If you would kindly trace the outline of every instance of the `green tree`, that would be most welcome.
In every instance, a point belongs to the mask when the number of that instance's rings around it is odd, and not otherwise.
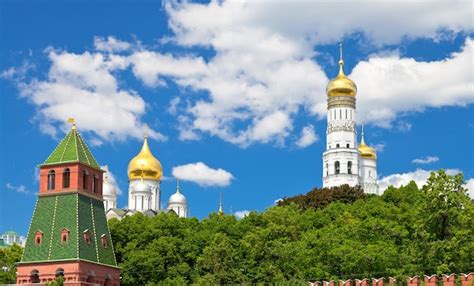
[[[0,284],[12,284],[16,283],[16,263],[20,261],[23,252],[23,248],[17,244],[4,248],[0,248]]]

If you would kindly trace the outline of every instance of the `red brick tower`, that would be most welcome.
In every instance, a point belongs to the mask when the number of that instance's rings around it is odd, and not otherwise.
[[[17,284],[40,283],[34,285],[43,285],[59,276],[63,276],[65,285],[108,285],[115,286],[120,285],[120,271],[117,266],[112,243],[104,211],[102,195],[102,171],[73,124],[72,129],[40,167],[40,190],[28,233],[25,249],[22,259],[17,268]]]

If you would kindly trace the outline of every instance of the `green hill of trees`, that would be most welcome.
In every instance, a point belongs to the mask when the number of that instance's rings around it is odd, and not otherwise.
[[[123,270],[123,285],[140,285],[158,283],[188,283],[207,284],[271,282],[275,283],[302,282],[325,279],[374,277],[473,271],[474,267],[474,203],[469,198],[464,188],[462,175],[449,176],[443,170],[431,175],[427,184],[420,190],[414,182],[399,188],[390,187],[382,196],[364,195],[361,189],[344,186],[331,189],[313,190],[307,194],[285,199],[261,213],[253,212],[239,221],[232,215],[212,214],[207,218],[200,221],[195,218],[185,219],[163,214],[156,217],[149,217],[139,214],[120,221],[114,220],[109,221],[117,258]]]
[[[109,223],[117,259],[122,271],[122,285],[187,284],[285,283],[304,284],[308,281],[338,279],[413,275],[469,272],[474,270],[474,202],[470,200],[464,187],[462,175],[449,176],[443,170],[432,174],[425,186],[420,190],[414,182],[399,188],[389,187],[382,196],[364,195],[361,189],[344,186],[331,189],[315,189],[306,194],[284,199],[274,206],[260,213],[254,212],[239,220],[232,215],[213,214],[202,220],[191,218],[186,219],[167,214],[151,217],[137,214],[120,221],[113,219]],[[0,277],[0,283],[10,283],[6,279],[15,273],[11,262],[20,258],[16,247],[13,252],[7,249],[0,249],[0,267],[7,265],[11,271]]]

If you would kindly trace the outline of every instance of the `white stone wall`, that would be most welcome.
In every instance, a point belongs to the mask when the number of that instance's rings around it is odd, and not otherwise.
[[[143,212],[150,209],[157,211],[161,209],[160,204],[161,204],[160,187],[160,182],[155,180],[139,179],[129,181],[129,188],[128,192],[129,194],[128,205],[128,209]],[[149,187],[147,191],[143,191],[137,190],[137,185],[142,183],[142,182],[148,185]]]
[[[187,217],[187,206],[186,204],[178,203],[173,203],[168,206],[168,209],[172,210],[180,217],[188,218]]]
[[[363,188],[365,193],[375,194],[379,194],[379,190],[377,182],[377,161],[373,159],[365,158],[361,158],[360,161],[360,169],[361,185]]]
[[[356,117],[356,109],[349,106],[338,106],[328,109],[327,120],[328,124],[327,127],[326,150],[323,154],[323,187],[329,187],[338,186],[343,184],[347,184],[354,187],[360,183],[359,176],[359,153],[357,149],[357,134],[355,121]],[[339,173],[336,172],[336,162],[339,162]],[[349,171],[349,162],[353,163]]]

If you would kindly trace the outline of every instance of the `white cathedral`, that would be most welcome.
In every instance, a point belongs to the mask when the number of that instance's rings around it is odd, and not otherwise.
[[[167,208],[161,208],[161,195],[160,184],[162,177],[162,166],[158,159],[152,154],[148,145],[147,135],[145,136],[143,145],[141,150],[130,162],[128,166],[128,177],[129,181],[128,196],[128,207],[124,209],[117,208],[117,192],[109,180],[106,167],[105,170],[103,185],[103,193],[104,205],[107,219],[116,218],[120,220],[124,217],[132,215],[137,212],[141,212],[149,216],[153,216],[163,212],[173,212],[180,217],[188,217],[188,211],[187,201],[184,195],[180,192],[179,181],[177,181],[176,192],[169,197]]]
[[[339,72],[338,76],[329,82],[326,89],[327,95],[328,110],[327,117],[327,131],[326,150],[323,154],[323,186],[328,188],[345,184],[352,186],[360,185],[363,189],[365,193],[379,194],[379,190],[377,182],[377,157],[375,149],[367,145],[364,140],[364,132],[362,127],[361,143],[357,146],[356,109],[356,100],[357,88],[354,82],[345,75],[343,70],[344,62],[342,56],[342,44],[340,48]]]

